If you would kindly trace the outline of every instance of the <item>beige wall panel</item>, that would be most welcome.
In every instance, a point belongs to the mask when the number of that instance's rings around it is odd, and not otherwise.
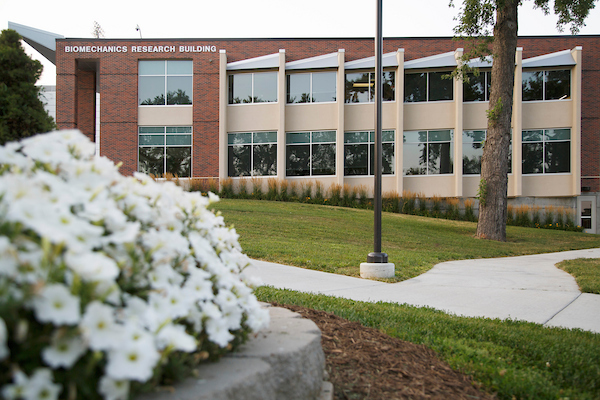
[[[480,177],[479,175],[471,175],[467,176],[463,176],[463,198],[474,198],[477,196],[479,187]],[[511,173],[508,177],[508,196],[511,197],[515,196],[514,189],[514,178]]]
[[[455,110],[455,106],[454,102],[433,102],[429,103],[416,103],[410,104],[408,103],[404,105],[404,131],[413,130],[446,129],[452,129],[455,125],[454,116]]]
[[[487,129],[487,116],[486,112],[488,108],[489,104],[488,102],[478,102],[474,103],[463,103],[463,122],[465,130],[483,130]]]
[[[268,103],[269,104],[233,105],[227,107],[227,132],[234,132],[263,131],[265,130],[277,131],[279,127],[279,112],[278,103]]]
[[[153,106],[151,107],[138,107],[138,125],[143,126],[174,126],[193,125],[193,106]]]
[[[345,106],[345,131],[374,130],[375,121],[374,120],[375,116],[374,103],[370,103],[368,104],[349,104]],[[384,102],[382,109],[382,128],[385,130],[395,130],[396,122],[396,102]]]
[[[550,197],[563,196],[573,196],[572,190],[573,186],[572,181],[574,177],[570,174],[547,174],[549,175],[527,176],[522,176],[522,196],[542,197],[546,196]]]
[[[368,196],[373,197],[374,176],[352,177],[348,177],[347,175],[344,179],[344,184],[353,187],[357,187],[362,185],[368,188]],[[385,195],[386,192],[392,192],[397,191],[396,184],[397,180],[395,175],[383,175],[382,178],[382,195]]]
[[[443,176],[404,176],[404,190],[416,193],[422,193],[427,197],[437,196],[446,197],[455,197],[455,180],[454,175],[445,175]]]
[[[285,123],[285,132],[296,131],[323,130],[337,130],[337,103],[325,103],[323,104],[306,104],[288,105],[285,109],[286,114]]]
[[[558,128],[570,127],[572,123],[572,116],[573,106],[572,101],[547,101],[543,102],[523,102],[522,111],[523,129]]]

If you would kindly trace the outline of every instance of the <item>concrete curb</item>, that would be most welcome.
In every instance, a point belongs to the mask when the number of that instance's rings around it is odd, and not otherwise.
[[[253,337],[238,350],[225,356],[219,362],[201,365],[198,370],[200,378],[189,378],[175,386],[173,391],[147,393],[136,397],[136,400],[274,400],[282,399],[297,400],[331,400],[333,392],[331,384],[323,381],[325,358],[321,345],[321,332],[314,322],[286,309],[269,306],[271,321],[269,328],[260,332]]]

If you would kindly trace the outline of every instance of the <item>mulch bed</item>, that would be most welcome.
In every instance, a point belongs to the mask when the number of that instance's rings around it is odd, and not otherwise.
[[[291,305],[273,304],[287,308],[315,322],[322,332],[322,345],[326,358],[326,368],[328,379],[334,386],[334,398],[339,400],[354,399],[384,400],[399,399],[497,399],[494,395],[489,394],[478,388],[470,377],[455,371],[439,359],[434,351],[424,346],[403,341],[389,336],[376,329],[363,326],[359,323],[346,320],[329,313]]]

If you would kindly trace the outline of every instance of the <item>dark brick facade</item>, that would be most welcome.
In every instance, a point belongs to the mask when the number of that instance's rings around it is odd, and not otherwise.
[[[137,107],[138,60],[161,59],[190,59],[194,60],[193,139],[193,170],[195,176],[218,177],[218,142],[219,50],[225,49],[230,62],[276,53],[281,49],[286,50],[286,61],[293,61],[345,49],[346,62],[372,56],[374,51],[372,39],[360,38],[338,39],[186,39],[152,40],[111,40],[71,39],[57,40],[57,123],[60,128],[78,128],[88,135],[93,133],[95,97],[89,91],[97,85],[101,94],[100,118],[101,122],[101,154],[123,164],[121,171],[127,175],[136,170],[137,152]],[[573,48],[583,46],[581,176],[594,179],[582,178],[582,186],[588,186],[592,192],[600,191],[600,159],[600,74],[600,36],[551,36],[547,37],[522,37],[517,44],[523,48],[523,59]],[[384,52],[392,52],[400,48],[405,49],[405,61],[456,50],[465,45],[450,38],[386,38],[384,42]],[[131,51],[132,46],[215,46],[217,52],[181,53],[139,53]],[[127,52],[65,52],[65,46],[127,46]],[[90,65],[95,65],[96,71],[90,71]]]

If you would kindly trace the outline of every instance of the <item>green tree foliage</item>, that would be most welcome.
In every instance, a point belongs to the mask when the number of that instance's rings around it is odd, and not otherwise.
[[[56,128],[53,118],[48,115],[39,96],[40,88],[34,85],[42,73],[43,66],[39,61],[31,59],[25,52],[21,44],[21,36],[13,30],[3,30],[0,36],[0,144],[41,133],[47,132]]]
[[[469,46],[463,57],[463,61],[478,57],[485,58],[491,56],[494,60],[491,75],[490,107],[488,111],[488,125],[486,143],[481,162],[481,181],[485,183],[485,191],[480,193],[480,204],[477,237],[482,238],[506,241],[507,190],[510,155],[509,149],[510,143],[514,77],[514,67],[518,30],[518,9],[523,0],[463,0],[455,32],[458,37],[467,41]],[[548,15],[552,10],[558,17],[557,26],[560,32],[568,26],[573,34],[577,33],[582,26],[591,9],[595,7],[596,0],[533,0],[535,6]],[[473,70],[465,65],[457,69],[456,75],[464,80]],[[450,0],[450,7],[455,4]]]

